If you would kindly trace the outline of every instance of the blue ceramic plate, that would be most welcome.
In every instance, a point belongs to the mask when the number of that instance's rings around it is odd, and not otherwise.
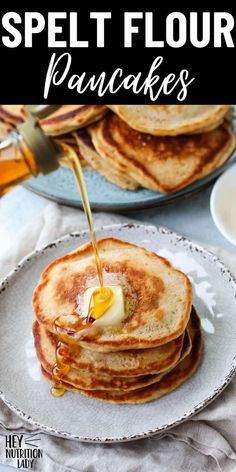
[[[112,184],[94,170],[89,169],[85,169],[84,174],[90,202],[92,210],[101,211],[128,211],[151,208],[164,205],[199,191],[208,185],[236,160],[236,153],[234,153],[228,161],[222,166],[204,178],[175,193],[167,195],[141,188],[135,191],[124,190]],[[45,197],[63,204],[75,207],[82,208],[82,204],[75,180],[71,169],[61,168],[56,171],[46,176],[40,176],[27,182],[25,186],[29,189]],[[233,125],[236,133],[236,106],[234,106]]]
[[[227,163],[206,177],[196,182],[180,191],[173,194],[167,195],[141,188],[135,191],[124,190],[110,183],[95,171],[88,169],[84,171],[85,179],[91,206],[93,210],[108,211],[129,211],[149,208],[161,206],[199,191],[217,177],[236,159],[235,153]],[[69,169],[61,168],[56,171],[46,176],[40,176],[27,182],[25,186],[29,189],[48,198],[67,205],[81,208],[82,204],[72,171]]]

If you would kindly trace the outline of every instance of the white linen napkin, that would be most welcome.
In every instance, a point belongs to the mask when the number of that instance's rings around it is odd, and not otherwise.
[[[168,472],[172,470],[176,472],[188,471],[195,472],[230,472],[236,471],[236,379],[235,377],[220,397],[190,420],[158,436],[128,443],[108,444],[95,444],[81,443],[65,439],[58,438],[40,433],[40,447],[43,451],[43,457],[33,461],[32,470],[43,472],[73,472],[77,471],[98,472],[139,472]],[[23,229],[9,252],[0,255],[0,278],[5,276],[27,253],[40,248],[57,238],[71,232],[87,228],[86,221],[83,212],[49,203],[38,219]],[[12,433],[35,433],[35,429],[10,411],[4,403],[0,400],[0,463],[17,467],[17,458],[6,458],[6,449],[5,445],[6,435]],[[128,221],[125,217],[99,213],[94,215],[96,227],[106,224]],[[236,277],[236,255],[216,248],[210,248],[224,261]]]

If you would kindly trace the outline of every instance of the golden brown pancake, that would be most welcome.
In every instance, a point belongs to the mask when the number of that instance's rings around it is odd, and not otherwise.
[[[176,192],[208,174],[221,165],[229,158],[235,147],[235,138],[229,125],[224,124],[213,130],[206,133],[173,137],[154,136],[136,131],[130,127],[115,114],[110,113],[97,123],[88,127],[94,145],[98,153],[109,163],[118,163],[127,169],[127,173],[144,187],[166,193]]]
[[[164,376],[157,382],[145,387],[130,391],[123,391],[119,392],[115,391],[105,391],[99,390],[95,391],[78,389],[63,381],[61,383],[67,390],[80,393],[95,399],[106,401],[113,403],[124,403],[139,404],[151,401],[159,398],[166,394],[171,392],[183,383],[194,374],[200,362],[202,347],[202,336],[200,324],[200,320],[194,312],[191,318],[192,324],[190,331],[190,335],[192,343],[192,347],[191,351],[177,366]],[[42,372],[45,378],[50,381],[52,376],[42,368]]]
[[[6,123],[0,119],[0,137],[4,137],[5,136],[10,132],[14,129],[13,128],[10,124]]]
[[[58,136],[56,139],[60,144],[66,144],[73,148],[77,155],[81,165],[83,169],[87,168],[91,168],[90,167],[89,163],[85,160],[80,152],[80,150],[76,141],[75,137],[73,133],[69,133]],[[60,159],[60,165],[67,168],[69,167],[67,158]]]
[[[223,121],[224,117],[231,107],[228,105],[111,105],[110,108],[123,120],[131,127],[138,131],[161,136],[175,136],[180,134],[195,133],[209,131],[220,125]]]
[[[69,132],[80,128],[86,126],[102,117],[107,111],[107,107],[102,105],[62,105],[59,110],[58,110],[48,117],[40,121],[42,127],[47,134],[54,136]]]
[[[23,122],[26,118],[26,113],[24,107],[24,105],[0,105],[0,119],[4,121],[4,122],[12,125],[15,126]]]
[[[180,357],[174,366],[170,367],[163,372],[155,375],[148,375],[128,377],[120,377],[94,373],[76,368],[71,365],[70,371],[61,377],[63,381],[69,384],[73,387],[86,390],[108,390],[121,392],[122,391],[131,391],[157,382],[168,372],[172,369],[190,353],[192,346],[191,338],[188,332],[193,324],[190,318],[186,332],[183,346]],[[56,357],[55,353],[57,344],[52,342],[52,332],[50,336],[44,336],[42,332],[39,328],[39,325],[36,321],[33,325],[33,331],[37,356],[44,370],[51,375],[56,362]]]
[[[108,165],[107,161],[101,156],[103,155],[98,154],[86,129],[84,129],[76,132],[77,142],[81,156],[83,156],[83,158],[91,167],[102,175],[109,181],[114,184],[122,188],[131,190],[135,190],[139,185],[133,178],[128,175],[127,171],[120,166],[113,165],[111,161]]]
[[[102,117],[107,112],[107,107],[102,105],[62,105],[58,110],[46,118],[39,121],[46,134],[54,136],[61,135],[88,125]],[[0,105],[0,117],[6,122],[16,126],[25,120],[27,115],[24,108],[24,105]]]
[[[191,284],[187,276],[175,268],[165,259],[152,252],[130,243],[113,238],[98,240],[99,252],[103,268],[104,283],[108,285],[112,284],[121,285],[125,293],[126,307],[126,317],[120,325],[112,327],[108,326],[90,329],[82,332],[71,331],[70,335],[74,342],[88,349],[105,352],[155,347],[165,344],[178,337],[184,332],[190,316],[192,301],[192,291]],[[59,316],[72,314],[76,309],[79,315],[78,303],[88,286],[99,285],[92,247],[91,243],[87,243],[71,253],[61,257],[50,264],[43,272],[34,293],[33,302],[36,318],[49,331],[56,332],[54,323]]]
[[[117,377],[134,377],[160,373],[172,368],[179,361],[183,347],[184,333],[180,337],[163,346],[148,349],[124,351],[109,353],[104,353],[92,351],[79,346],[60,343],[60,351],[74,369],[85,371],[94,374]],[[46,331],[43,325],[35,321],[33,325],[33,330],[35,341],[36,350],[40,361],[44,366],[46,371],[50,370],[50,366],[55,363],[55,350],[58,343],[58,336],[53,333]]]

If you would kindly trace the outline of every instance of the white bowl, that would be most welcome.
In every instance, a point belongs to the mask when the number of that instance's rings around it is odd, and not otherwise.
[[[217,181],[214,186],[211,194],[210,205],[211,213],[214,221],[217,227],[224,237],[234,245],[236,245],[236,164],[235,164],[227,170]]]

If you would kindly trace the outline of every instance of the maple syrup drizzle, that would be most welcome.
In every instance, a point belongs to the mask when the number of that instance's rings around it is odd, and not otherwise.
[[[92,214],[82,170],[78,155],[70,146],[63,144],[62,146],[69,164],[74,173],[79,190],[90,233],[90,236],[93,249],[100,288],[95,290],[92,295],[90,302],[87,318],[83,319],[75,311],[72,315],[60,316],[55,320],[54,326],[57,332],[58,337],[58,341],[56,349],[56,361],[52,371],[52,379],[54,384],[50,392],[56,397],[62,396],[66,390],[65,386],[62,384],[63,378],[69,373],[71,366],[71,357],[67,353],[73,349],[72,344],[76,337],[76,332],[90,328],[96,319],[103,315],[112,304],[114,300],[114,294],[112,290],[104,285],[101,260],[99,254],[98,246],[94,226]]]
[[[77,154],[69,145],[63,144],[63,148],[66,154],[66,156],[74,173],[76,180],[77,185],[79,189],[84,210],[87,220],[90,233],[90,236],[93,248],[99,281],[100,286],[102,287],[104,286],[101,260],[99,254],[98,246],[95,232],[93,219],[90,204],[88,197],[86,186],[84,179],[83,173],[79,158]]]
[[[108,287],[104,287],[102,268],[94,226],[93,219],[85,183],[79,157],[72,147],[64,143],[59,143],[62,147],[64,151],[64,157],[60,159],[60,163],[66,163],[73,170],[79,190],[90,233],[90,237],[93,249],[100,288],[94,291],[91,298],[88,315],[85,321],[75,313],[66,317],[66,321],[58,317],[55,322],[55,326],[58,336],[58,343],[56,351],[56,361],[52,373],[52,378],[54,385],[51,390],[54,396],[61,396],[66,390],[62,384],[63,378],[69,373],[70,367],[70,362],[68,362],[68,357],[59,354],[61,343],[65,346],[71,346],[77,332],[91,327],[94,321],[104,314],[107,309],[112,305],[114,298],[114,292]],[[16,144],[13,149],[1,150],[0,163],[0,197],[13,186],[19,183],[33,175],[37,175],[39,171],[35,157],[30,149],[23,141]],[[14,152],[14,158],[9,159]],[[74,138],[77,140],[76,133]]]
[[[57,397],[61,396],[65,393],[66,389],[62,384],[63,379],[69,372],[71,367],[71,363],[73,348],[71,344],[73,341],[73,334],[79,331],[89,327],[93,324],[90,322],[82,321],[77,314],[72,314],[74,315],[70,315],[70,320],[66,320],[66,315],[65,317],[61,316],[56,319],[54,324],[58,335],[58,340],[55,353],[56,359],[52,372],[52,376],[54,384],[51,390],[52,394]]]

